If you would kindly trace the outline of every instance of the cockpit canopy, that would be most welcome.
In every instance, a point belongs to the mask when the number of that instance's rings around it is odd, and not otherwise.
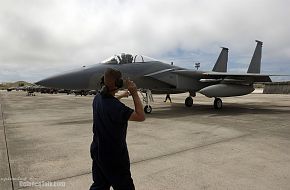
[[[101,63],[108,64],[125,64],[136,63],[140,63],[156,61],[155,59],[146,56],[140,55],[135,55],[123,53],[120,54],[116,55],[115,55],[108,58],[101,62]]]

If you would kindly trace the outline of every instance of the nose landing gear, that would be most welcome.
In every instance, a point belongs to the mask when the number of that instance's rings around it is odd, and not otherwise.
[[[152,111],[152,107],[150,105],[146,105],[144,108],[144,112],[147,114],[151,113]]]
[[[143,102],[145,102],[146,106],[144,107],[144,111],[146,114],[150,114],[152,111],[152,107],[150,106],[150,102],[154,102],[152,94],[152,92],[148,89],[147,91],[146,89],[145,95],[145,97],[143,93],[141,93],[143,97]]]

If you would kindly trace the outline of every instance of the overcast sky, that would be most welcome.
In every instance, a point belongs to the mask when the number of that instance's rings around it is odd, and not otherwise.
[[[114,54],[125,52],[142,54],[152,57],[187,68],[193,68],[194,62],[201,62],[201,70],[211,70],[220,52],[220,46],[229,47],[229,72],[246,72],[249,63],[256,44],[255,39],[263,41],[262,73],[285,74],[290,74],[290,1],[286,0],[173,0],[144,0],[140,1],[134,0],[0,0],[0,82],[24,80],[33,82],[58,73],[87,65],[95,64]],[[278,78],[279,80],[290,79],[288,78]]]

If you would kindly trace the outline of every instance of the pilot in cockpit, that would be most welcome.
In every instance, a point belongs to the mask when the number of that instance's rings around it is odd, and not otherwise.
[[[122,52],[119,64],[121,64],[132,63],[133,61],[133,56],[131,54],[127,54],[123,53]]]

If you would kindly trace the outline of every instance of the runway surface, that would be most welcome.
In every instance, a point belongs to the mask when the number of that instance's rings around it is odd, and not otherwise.
[[[285,190],[290,188],[290,95],[277,95],[253,94],[241,97],[223,98],[224,106],[222,110],[213,110],[213,100],[198,94],[194,99],[194,105],[190,108],[184,107],[184,100],[188,94],[171,95],[173,103],[163,103],[165,95],[154,95],[153,112],[146,116],[146,122],[129,122],[127,139],[131,162],[131,170],[135,185],[137,190],[165,190],[234,189],[254,189],[268,190],[278,189]],[[0,190],[23,189],[27,190],[36,189],[73,189],[77,190],[88,189],[92,182],[91,177],[91,160],[89,154],[89,147],[92,137],[92,110],[91,105],[93,96],[84,97],[60,94],[51,95],[45,94],[36,94],[36,96],[26,96],[25,92],[12,92],[0,91],[0,164]],[[133,108],[132,97],[121,100],[126,104]]]

